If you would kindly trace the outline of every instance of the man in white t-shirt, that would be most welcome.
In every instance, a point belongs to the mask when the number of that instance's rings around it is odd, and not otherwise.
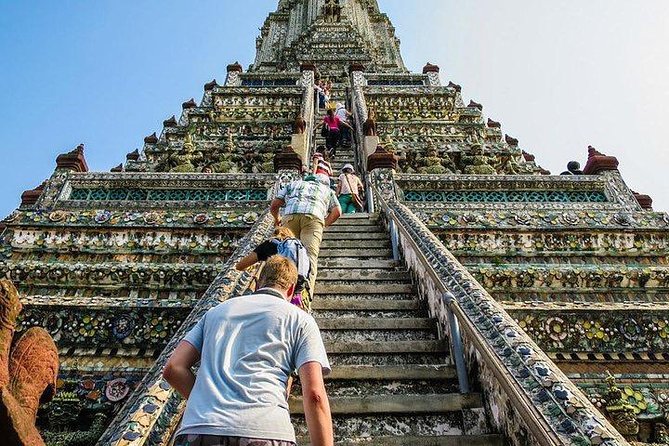
[[[297,269],[290,259],[274,255],[266,263],[258,280],[258,291],[254,294],[230,299],[207,312],[176,348],[163,373],[166,380],[183,396],[188,399],[182,422],[176,436],[175,446],[294,446],[296,439],[289,412],[286,390],[290,374],[298,370],[303,394],[304,412],[313,446],[333,446],[333,432],[330,408],[322,377],[331,370],[318,327],[313,317],[289,303],[297,280]],[[200,365],[196,376],[192,369],[199,360]]]

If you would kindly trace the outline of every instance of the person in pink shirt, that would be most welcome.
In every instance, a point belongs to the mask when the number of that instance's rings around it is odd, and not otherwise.
[[[336,154],[336,149],[339,143],[342,126],[351,130],[354,130],[349,124],[340,120],[333,109],[328,109],[327,114],[324,118],[322,123],[317,126],[317,129],[327,125],[326,147],[330,153],[330,157],[334,158]]]

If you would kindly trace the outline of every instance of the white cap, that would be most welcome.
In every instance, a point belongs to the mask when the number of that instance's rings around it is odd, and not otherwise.
[[[349,170],[354,171],[354,167],[350,164],[346,164],[342,167],[342,171],[344,171],[348,169],[351,169]]]

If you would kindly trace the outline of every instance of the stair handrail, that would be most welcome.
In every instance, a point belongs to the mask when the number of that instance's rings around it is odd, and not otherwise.
[[[316,109],[318,102],[318,94],[314,87],[314,73],[311,71],[305,71],[303,74],[302,84],[304,88],[301,110],[302,116],[306,124],[305,134],[306,132],[306,159],[302,160],[304,166],[307,166],[308,171],[311,167],[311,158],[315,152],[315,143],[316,139],[315,134],[315,123]]]
[[[396,231],[397,244],[412,271],[423,278],[418,285],[428,301],[432,315],[445,327],[453,327],[447,315],[453,314],[462,330],[469,366],[478,365],[480,385],[485,388],[495,425],[517,446],[526,444],[521,427],[531,434],[533,440],[529,443],[543,446],[572,445],[591,445],[621,446],[629,444],[583,394],[521,328],[496,300],[489,294],[412,211],[385,190],[380,190],[374,181],[371,188],[376,197],[377,211],[386,215],[391,231]],[[505,406],[508,401],[518,414],[514,418]]]
[[[136,446],[161,446],[168,443],[180,420],[185,402],[162,376],[164,366],[178,344],[207,311],[229,298],[242,294],[248,289],[258,269],[258,265],[241,273],[235,269],[235,265],[255,247],[270,237],[274,229],[273,219],[267,209],[256,221],[247,234],[237,242],[237,248],[224,265],[221,272],[214,280],[157,359],[96,444],[98,446],[119,446],[130,443]],[[273,197],[283,185],[295,179],[295,173],[281,171],[272,192]]]
[[[347,99],[351,107],[351,112],[355,122],[353,136],[357,149],[355,158],[357,170],[360,174],[365,186],[365,193],[367,204],[368,212],[373,213],[375,208],[374,197],[371,186],[370,176],[367,170],[367,158],[364,145],[365,138],[363,130],[363,125],[366,121],[368,117],[368,111],[362,85],[357,81],[355,76],[351,73],[350,83],[350,87],[347,91]]]

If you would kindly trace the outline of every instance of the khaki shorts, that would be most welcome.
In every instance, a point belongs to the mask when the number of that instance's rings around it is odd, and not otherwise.
[[[174,446],[296,446],[295,443],[286,441],[275,440],[255,439],[235,437],[203,435],[181,435],[176,438]]]

